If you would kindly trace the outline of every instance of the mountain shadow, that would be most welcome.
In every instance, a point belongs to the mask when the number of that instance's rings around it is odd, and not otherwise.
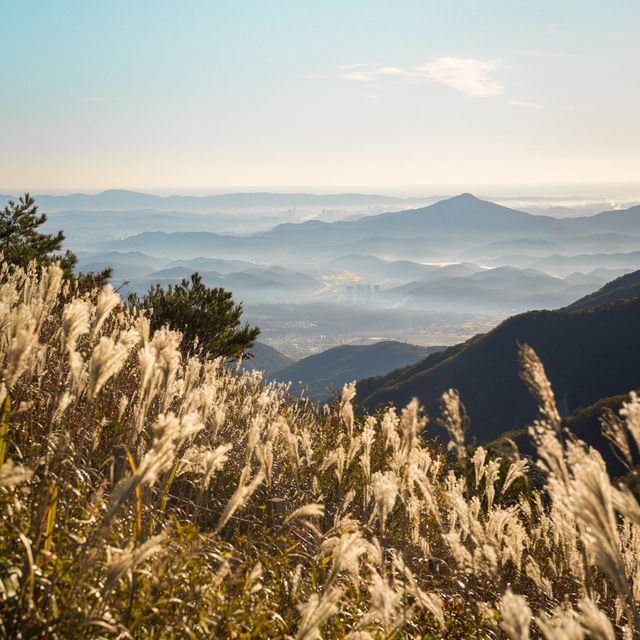
[[[360,381],[358,397],[362,406],[371,411],[391,402],[401,406],[417,396],[431,415],[439,413],[439,397],[449,388],[458,388],[471,420],[468,434],[471,441],[486,442],[506,432],[524,427],[537,416],[537,406],[519,375],[518,344],[526,343],[535,349],[543,363],[554,389],[561,414],[566,417],[579,407],[587,406],[603,398],[620,394],[640,386],[640,342],[637,336],[637,328],[640,324],[640,297],[589,309],[566,308],[554,311],[534,311],[511,317],[488,333],[431,356],[413,365],[381,377]]]

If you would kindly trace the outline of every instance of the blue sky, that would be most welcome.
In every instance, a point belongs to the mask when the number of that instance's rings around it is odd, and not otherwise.
[[[494,185],[526,186],[638,182],[640,171],[640,84],[636,78],[640,62],[640,3],[631,0],[377,1],[292,1],[270,0],[187,1],[1,0],[0,81],[0,189],[94,190],[115,187],[187,192],[258,188],[331,190],[352,188],[385,191],[489,188]]]

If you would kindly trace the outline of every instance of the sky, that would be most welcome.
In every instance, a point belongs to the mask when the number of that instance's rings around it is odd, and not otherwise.
[[[227,190],[363,190],[388,193],[487,190],[498,184],[514,192],[545,188],[586,189],[605,184],[636,185],[640,182],[640,83],[637,78],[640,61],[640,3],[636,0],[242,0],[109,0],[0,0],[0,189],[56,192],[126,188],[163,192],[217,192]]]

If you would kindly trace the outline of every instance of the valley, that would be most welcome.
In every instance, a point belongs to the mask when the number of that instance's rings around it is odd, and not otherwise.
[[[248,319],[262,328],[263,341],[290,357],[301,358],[341,344],[369,344],[386,339],[424,346],[451,345],[487,331],[512,314],[535,309],[558,309],[596,291],[608,281],[640,266],[640,206],[594,213],[553,217],[538,207],[533,214],[465,194],[449,198],[430,196],[412,199],[360,194],[325,195],[253,193],[198,197],[163,197],[115,190],[94,195],[54,196],[42,198],[51,211],[47,225],[52,229],[64,226],[68,244],[79,256],[79,271],[97,271],[108,266],[114,269],[113,282],[123,292],[144,293],[151,284],[174,284],[197,270],[207,285],[229,289],[243,305]]]

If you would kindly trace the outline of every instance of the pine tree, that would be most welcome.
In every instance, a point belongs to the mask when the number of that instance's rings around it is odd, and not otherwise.
[[[43,233],[37,229],[47,221],[47,213],[39,213],[33,198],[28,193],[19,198],[18,202],[11,200],[0,213],[0,251],[3,261],[25,269],[33,259],[39,267],[57,261],[62,268],[67,279],[75,280],[79,290],[86,291],[104,286],[112,276],[113,270],[108,267],[99,272],[80,273],[74,277],[74,268],[77,262],[77,257],[70,249],[60,254],[65,237],[62,229],[54,235]]]
[[[231,293],[222,288],[208,288],[198,273],[193,273],[190,280],[184,279],[177,285],[169,285],[166,290],[159,284],[153,285],[144,296],[140,297],[136,294],[130,294],[129,303],[134,306],[152,310],[151,325],[154,330],[164,326],[181,331],[184,336],[186,349],[192,350],[196,344],[205,353],[214,357],[234,358],[246,355],[246,351],[252,346],[260,332],[259,328],[251,327],[247,324],[241,326],[242,305],[234,302]]]
[[[28,193],[19,198],[18,202],[11,200],[0,213],[0,250],[4,260],[14,265],[25,268],[34,259],[39,266],[58,261],[68,277],[73,277],[73,268],[77,261],[75,254],[68,250],[63,254],[58,254],[61,250],[65,237],[63,231],[58,231],[55,235],[44,233],[38,230],[47,220],[47,215],[39,212],[34,200]]]

